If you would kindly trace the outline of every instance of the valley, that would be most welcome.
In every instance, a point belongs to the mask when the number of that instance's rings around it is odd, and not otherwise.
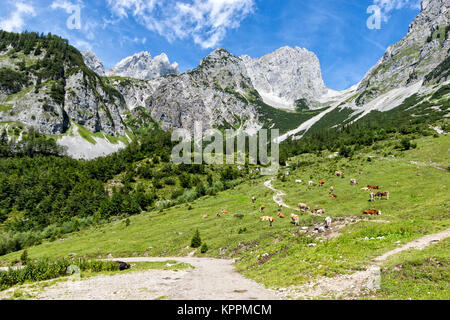
[[[305,48],[284,46],[261,57],[237,55],[218,47],[185,73],[164,53],[154,57],[146,50],[132,55],[107,69],[93,51],[80,51],[63,38],[49,33],[0,31],[0,299],[188,299],[247,300],[273,299],[448,300],[450,296],[450,197],[450,129],[450,4],[445,0],[422,0],[420,14],[412,21],[404,38],[392,45],[360,81],[342,92],[326,88],[318,56]],[[222,134],[228,129],[245,133],[245,164],[176,164],[171,154],[178,142],[171,138],[176,129],[192,132],[199,121],[204,131],[215,129]],[[279,153],[279,171],[266,177],[262,161],[250,162],[256,152]],[[258,145],[253,156],[248,141],[260,137],[260,129],[279,129],[280,137]],[[223,142],[213,153],[218,159],[227,160]],[[189,150],[187,160],[197,155]],[[232,146],[240,143],[233,135]]]

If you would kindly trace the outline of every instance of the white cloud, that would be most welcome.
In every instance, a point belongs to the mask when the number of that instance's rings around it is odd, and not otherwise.
[[[67,11],[73,7],[73,6],[77,5],[69,1],[65,0],[56,0],[54,1],[53,1],[50,7],[54,10],[57,9],[63,9],[66,11]]]
[[[374,5],[378,5],[381,9],[382,17],[385,22],[389,21],[390,16],[390,12],[394,10],[399,10],[405,8],[421,9],[421,0],[374,0]]]
[[[108,0],[108,3],[114,15],[120,18],[134,17],[137,22],[145,26],[150,30],[156,32],[170,40],[192,38],[194,42],[204,48],[213,48],[225,37],[228,30],[238,27],[243,19],[252,13],[255,5],[254,0],[186,0],[182,1],[160,0]]]
[[[19,1],[14,4],[15,9],[10,17],[0,21],[0,29],[11,32],[12,31],[22,31],[22,29],[25,24],[25,17],[34,17],[36,14],[34,8],[29,4]]]

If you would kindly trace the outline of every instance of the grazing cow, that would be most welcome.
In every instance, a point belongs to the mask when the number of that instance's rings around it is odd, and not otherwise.
[[[334,190],[334,187],[332,186],[331,185],[329,194],[333,194]]]
[[[209,217],[209,215],[207,214],[205,215],[201,218],[205,219]]]
[[[274,219],[273,217],[265,216],[264,216],[260,218],[262,222],[263,221],[269,221],[271,227],[272,227]]]
[[[216,217],[220,218],[222,216],[220,215],[222,214],[218,213],[217,212]]]
[[[371,190],[367,187],[363,187],[365,188],[361,188],[361,190],[367,191]]]
[[[312,213],[317,214],[322,214],[326,213],[326,210],[324,209],[314,209],[312,212]]]
[[[363,174],[363,170],[362,167],[359,171],[359,174],[362,175]]]
[[[301,211],[305,212],[311,209],[310,208],[308,205],[307,205],[303,203],[299,203],[298,206],[298,207]]]
[[[379,186],[373,185],[369,185],[366,187],[370,190],[378,190],[379,188]]]
[[[370,194],[370,202],[374,202],[375,200],[375,198],[376,194],[372,192]]]
[[[314,185],[314,182],[313,181],[309,181],[308,184],[310,186]]]
[[[330,197],[333,198],[337,198],[337,195],[333,194],[331,194]]]
[[[227,214],[228,212],[226,209],[222,209],[222,214]]]
[[[358,183],[356,179],[351,179],[350,182],[351,185],[356,186]]]
[[[280,203],[278,207],[278,212],[281,212],[282,211],[282,207],[283,207]]]
[[[323,186],[325,184],[325,180],[320,180],[319,183],[320,186]]]
[[[375,210],[365,210],[364,209],[363,214],[370,215],[381,215],[381,211]]]
[[[296,183],[302,183],[302,180],[295,180]]]
[[[336,176],[344,178],[344,173],[341,171],[336,171],[335,174]]]
[[[329,217],[328,216],[325,220],[325,225],[326,223],[325,227],[327,228],[331,228],[332,219]]]
[[[260,211],[261,213],[264,212],[265,207],[263,204],[260,208]]]
[[[255,196],[253,196],[252,199],[252,203],[255,203],[256,201],[257,200]]]
[[[296,225],[294,226],[299,226],[299,216],[294,214],[291,214],[291,219],[292,219],[291,223],[294,224]]]
[[[279,218],[285,218],[285,215],[284,214],[280,212],[278,215]]]
[[[380,198],[381,200],[384,197],[386,197],[387,200],[389,200],[389,195],[390,195],[388,191],[379,191],[381,192],[377,192],[375,196]]]

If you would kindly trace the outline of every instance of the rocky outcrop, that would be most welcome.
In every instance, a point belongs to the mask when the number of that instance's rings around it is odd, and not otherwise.
[[[117,76],[141,79],[151,79],[171,74],[179,74],[180,71],[177,63],[171,64],[166,54],[164,53],[152,59],[151,55],[147,52],[141,52],[124,59],[111,69],[106,71],[106,76]]]
[[[126,110],[125,100],[119,95],[115,95],[108,91],[98,78],[88,79],[83,72],[79,72],[67,78],[65,90],[66,90],[64,107],[69,119],[83,126],[92,132],[96,132],[103,131],[113,136],[125,134],[125,127],[120,114]],[[87,83],[89,85],[82,85]]]
[[[422,0],[422,11],[415,19],[410,26],[408,34],[399,42],[389,47],[384,55],[381,59],[368,73],[361,82],[358,88],[359,95],[356,101],[357,105],[363,105],[391,89],[409,86],[424,80],[425,77],[449,57],[450,43],[449,34],[446,28],[450,23],[450,2],[447,0]]]
[[[100,76],[105,76],[105,70],[103,64],[99,58],[91,51],[82,51],[80,52],[82,55],[85,63],[91,70],[95,72]]]
[[[251,59],[248,55],[241,57],[245,65],[253,86],[258,91],[262,98],[266,103],[275,107],[294,109],[296,100],[305,99],[310,102],[316,101],[328,91],[323,81],[319,61],[315,54],[305,49],[297,47],[293,48],[287,47],[283,47],[272,53],[260,58]]]
[[[254,120],[258,117],[255,106],[251,105],[244,96],[249,94],[253,89],[244,64],[241,59],[233,56],[225,50],[219,48],[202,60],[199,67],[192,71],[178,76],[166,76],[151,80],[142,81],[136,80],[124,81],[120,79],[113,80],[114,85],[121,93],[130,108],[141,106],[145,108],[156,121],[160,122],[164,129],[177,128],[193,129],[195,121],[201,121],[205,130],[210,128],[224,126],[229,127],[250,120]]]

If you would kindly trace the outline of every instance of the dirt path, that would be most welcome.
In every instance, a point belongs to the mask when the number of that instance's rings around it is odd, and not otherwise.
[[[285,208],[289,208],[289,209],[301,212],[304,212],[299,209],[300,208],[293,208],[285,203],[283,201],[283,197],[287,195],[286,194],[284,191],[276,189],[273,187],[272,182],[274,179],[273,177],[272,179],[265,182],[264,185],[266,187],[275,192],[275,194],[273,197],[273,201],[279,205],[281,205]],[[317,216],[321,216],[323,215],[312,213],[310,214]]]
[[[299,299],[336,298],[352,299],[380,288],[381,274],[381,267],[382,263],[395,254],[411,249],[416,249],[421,250],[428,246],[450,237],[450,229],[434,234],[425,236],[390,251],[372,260],[372,263],[368,266],[366,270],[357,272],[349,275],[342,275],[332,278],[323,277],[313,282],[300,286],[287,288],[281,291],[284,298]]]
[[[227,260],[203,258],[180,257],[146,258],[121,258],[113,259],[130,263],[137,262],[156,262],[172,260],[187,263],[196,268],[176,271],[160,270],[152,270],[140,272],[134,272],[110,276],[102,276],[85,279],[78,281],[70,281],[59,283],[38,294],[37,299],[50,300],[58,299],[67,300],[89,299],[98,300],[118,299],[123,300],[145,300],[161,298],[173,300],[278,300],[281,296],[275,291],[266,289],[261,285],[251,280],[245,278],[234,269],[234,260]]]

